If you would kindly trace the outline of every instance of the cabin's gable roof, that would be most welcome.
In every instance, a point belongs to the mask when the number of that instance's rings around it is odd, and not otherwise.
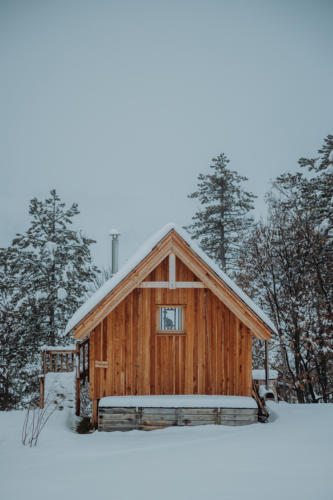
[[[130,293],[172,252],[183,261],[201,280],[207,288],[211,289],[244,324],[249,327],[254,335],[262,339],[268,339],[271,331],[275,331],[274,325],[258,306],[195,244],[185,232],[174,224],[170,223],[166,225],[149,239],[127,262],[118,273],[106,282],[80,307],[66,325],[65,335],[75,328],[75,338],[84,338],[99,323]]]

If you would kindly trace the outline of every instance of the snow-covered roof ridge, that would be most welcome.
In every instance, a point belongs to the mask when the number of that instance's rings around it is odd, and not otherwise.
[[[271,321],[259,307],[223,272],[211,258],[207,256],[191,238],[189,234],[172,221],[164,226],[150,237],[132,256],[116,274],[102,285],[74,314],[67,324],[64,335],[68,334],[76,325],[96,307],[99,302],[103,299],[139,264],[168,233],[173,230],[181,236],[189,246],[225,283],[273,332],[276,329]]]

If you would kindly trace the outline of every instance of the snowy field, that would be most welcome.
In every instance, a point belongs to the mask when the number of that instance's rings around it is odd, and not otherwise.
[[[0,412],[0,497],[4,500],[67,500],[103,499],[122,500],[201,500],[219,499],[256,500],[266,498],[270,500],[333,500],[333,405],[304,405],[270,404],[272,411],[272,421],[267,424],[257,424],[241,427],[207,426],[188,428],[176,427],[149,432],[139,431],[79,435],[70,430],[71,415],[69,408],[54,414],[42,434],[37,448],[22,447],[20,440],[20,433],[23,420],[23,412]]]

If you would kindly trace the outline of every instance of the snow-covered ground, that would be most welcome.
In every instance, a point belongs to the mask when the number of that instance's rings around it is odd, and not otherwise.
[[[2,500],[67,500],[103,499],[114,500],[203,500],[220,499],[255,500],[259,499],[280,500],[333,500],[333,405],[292,405],[271,403],[272,423],[240,427],[206,426],[187,428],[176,427],[149,432],[139,431],[107,433],[95,433],[88,435],[77,435],[70,429],[71,409],[67,408],[54,414],[44,430],[37,448],[22,447],[20,440],[20,433],[23,420],[23,412],[0,412],[0,495]]]

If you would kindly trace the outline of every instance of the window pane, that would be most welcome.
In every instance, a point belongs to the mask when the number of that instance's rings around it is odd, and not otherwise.
[[[182,307],[164,307],[160,309],[160,330],[167,331],[182,330]]]

